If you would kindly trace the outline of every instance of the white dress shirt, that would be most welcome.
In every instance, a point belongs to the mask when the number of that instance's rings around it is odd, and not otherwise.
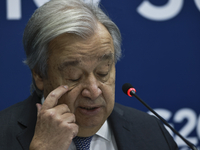
[[[95,135],[94,135],[90,144],[90,150],[118,150],[117,147],[114,135],[109,125],[107,119],[102,126]],[[72,142],[68,150],[76,150],[76,147],[73,141]],[[41,100],[42,105],[44,101],[44,96]]]

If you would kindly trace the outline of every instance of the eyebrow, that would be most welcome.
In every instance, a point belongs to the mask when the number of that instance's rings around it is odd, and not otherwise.
[[[81,62],[79,60],[74,60],[70,61],[67,61],[62,64],[65,66],[70,66],[68,65],[75,66],[77,65]]]
[[[77,60],[79,59],[75,60],[72,60],[66,61],[62,64],[61,65],[59,68],[59,70],[61,70],[65,67],[70,66],[78,66],[76,65],[80,64],[81,60]],[[107,53],[109,54],[105,54],[99,57],[98,56],[98,61],[113,60],[114,58],[114,54],[112,53]]]
[[[59,70],[61,70],[65,67],[70,66],[76,66],[82,61],[78,60],[73,60],[69,61],[66,61],[62,64],[61,65],[59,68]]]
[[[98,61],[110,60],[114,59],[114,54],[112,53],[107,53],[109,54],[104,54],[104,55],[99,57]]]

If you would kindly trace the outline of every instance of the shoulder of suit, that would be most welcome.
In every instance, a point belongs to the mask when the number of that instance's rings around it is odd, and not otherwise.
[[[142,115],[147,115],[147,113],[137,109],[130,107],[117,103],[115,103],[114,109],[118,110],[119,111],[123,111],[125,113],[136,113]]]
[[[115,103],[114,111],[115,111],[127,120],[131,121],[131,120],[135,121],[134,120],[142,121],[146,120],[144,121],[152,121],[154,120],[155,122],[155,117],[151,115],[150,115],[147,113],[140,110],[138,110],[134,108],[122,105],[118,103]]]
[[[10,120],[14,120],[19,117],[20,117],[20,115],[24,112],[21,112],[25,109],[23,108],[26,107],[31,104],[34,96],[32,95],[30,96],[26,99],[23,101],[17,103],[1,111],[0,112],[0,121]]]

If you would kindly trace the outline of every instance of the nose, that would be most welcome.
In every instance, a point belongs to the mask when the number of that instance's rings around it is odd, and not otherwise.
[[[99,85],[98,81],[93,74],[90,74],[85,80],[83,84],[83,88],[82,95],[83,97],[88,98],[92,100],[94,100],[99,97],[102,93],[102,91],[99,87]]]

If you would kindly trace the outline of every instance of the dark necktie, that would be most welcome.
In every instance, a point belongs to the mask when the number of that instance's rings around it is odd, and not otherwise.
[[[76,136],[73,140],[75,145],[76,145],[77,150],[90,150],[90,143],[92,139],[93,136],[87,137],[80,137]]]

